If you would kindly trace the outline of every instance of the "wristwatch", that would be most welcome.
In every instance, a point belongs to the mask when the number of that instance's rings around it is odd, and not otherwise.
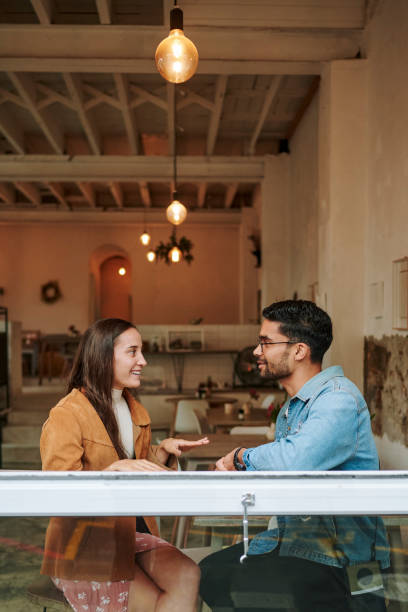
[[[246,466],[245,464],[241,464],[238,458],[238,455],[240,451],[244,447],[241,447],[237,448],[234,454],[233,461],[234,466],[236,470],[240,471],[244,471],[246,470]]]

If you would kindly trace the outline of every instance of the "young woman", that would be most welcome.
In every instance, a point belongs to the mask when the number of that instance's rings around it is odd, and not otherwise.
[[[163,440],[158,447],[151,447],[150,419],[144,408],[132,396],[127,389],[139,387],[142,370],[146,363],[141,350],[141,335],[131,323],[118,319],[99,320],[85,332],[75,359],[68,386],[68,393],[52,410],[43,427],[40,444],[43,470],[77,470],[150,471],[165,470],[175,466],[177,456],[190,447],[208,443],[206,438],[193,442],[170,438]],[[189,612],[194,610],[199,582],[199,568],[177,549],[158,537],[157,528],[153,517],[100,517],[96,518],[52,517],[47,532],[42,573],[51,576],[57,587],[63,591],[73,610],[80,612],[164,612],[178,610]]]

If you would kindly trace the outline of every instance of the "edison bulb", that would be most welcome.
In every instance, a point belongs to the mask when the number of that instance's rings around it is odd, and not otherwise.
[[[126,273],[126,269],[125,267],[121,267],[118,269],[118,273],[120,276],[124,276]]]
[[[182,254],[179,248],[175,246],[175,247],[172,248],[170,252],[170,258],[173,263],[177,263],[180,262]]]
[[[172,83],[183,83],[192,77],[196,71],[198,64],[198,52],[193,42],[185,36],[183,30],[177,28],[171,30],[169,36],[164,39],[157,47],[155,55],[155,60],[158,71],[166,80]]]
[[[178,200],[174,199],[168,207],[166,211],[167,220],[174,225],[180,225],[186,218],[187,214],[187,210],[185,206]]]
[[[144,231],[140,237],[140,241],[142,244],[142,245],[146,246],[150,243],[151,237],[147,231]]]
[[[146,255],[147,259],[149,262],[153,262],[156,258],[156,255],[154,251],[150,250],[151,251],[148,251]]]

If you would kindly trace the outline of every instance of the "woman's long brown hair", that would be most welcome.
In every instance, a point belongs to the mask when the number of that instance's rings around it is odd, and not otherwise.
[[[97,321],[84,333],[77,351],[68,383],[68,394],[74,387],[82,391],[95,409],[101,419],[116,450],[120,459],[125,459],[126,455],[120,441],[119,430],[112,406],[113,364],[115,339],[128,329],[136,327],[131,323],[122,319],[110,318]]]

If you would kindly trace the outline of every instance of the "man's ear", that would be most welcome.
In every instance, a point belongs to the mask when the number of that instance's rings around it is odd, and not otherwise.
[[[306,344],[301,342],[296,344],[296,347],[294,357],[296,361],[302,361],[308,358],[310,358],[310,347]]]

